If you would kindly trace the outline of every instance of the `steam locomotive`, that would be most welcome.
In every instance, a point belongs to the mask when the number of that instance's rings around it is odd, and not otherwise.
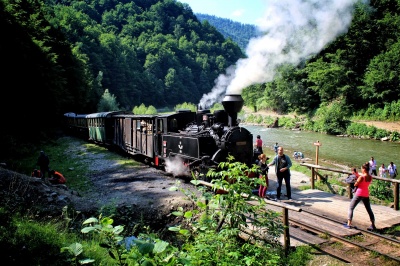
[[[189,110],[180,110],[173,114],[157,115],[136,115],[126,111],[96,113],[92,114],[82,114],[68,113],[64,114],[67,128],[70,134],[104,145],[119,149],[124,153],[132,155],[156,167],[166,167],[169,163],[178,159],[188,172],[206,173],[210,167],[214,167],[221,162],[226,161],[228,155],[232,155],[237,161],[250,165],[254,163],[253,136],[247,129],[239,126],[237,115],[243,105],[243,98],[239,95],[225,95],[222,104],[225,110],[217,110],[212,114],[209,109],[200,110],[193,112]]]

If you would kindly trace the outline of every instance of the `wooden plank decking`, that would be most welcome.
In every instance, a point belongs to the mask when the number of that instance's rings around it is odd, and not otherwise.
[[[351,199],[346,196],[342,196],[314,189],[300,190],[296,187],[300,185],[305,185],[310,183],[307,176],[292,175],[292,200],[281,200],[280,202],[303,209],[299,212],[289,210],[289,219],[293,219],[300,222],[308,224],[307,225],[342,237],[351,236],[359,233],[358,229],[347,229],[342,226],[347,220],[347,214]],[[372,204],[372,209],[374,213],[377,229],[384,229],[400,224],[400,211],[395,210],[387,206]],[[291,246],[295,246],[305,244],[317,244],[321,243],[318,238],[308,237],[304,231],[291,227],[289,232]],[[353,225],[362,229],[366,229],[371,223],[367,212],[362,202],[360,202],[354,211],[353,220]],[[270,171],[269,176],[269,186],[268,191],[271,199],[275,198],[276,194],[276,177],[274,173]],[[308,212],[320,214],[329,219],[320,218],[313,216]],[[282,208],[274,206],[269,206],[269,208],[282,212]],[[286,188],[283,181],[282,191],[282,195],[286,194]],[[304,241],[297,241],[300,239],[304,239]],[[280,198],[285,199],[283,196]]]

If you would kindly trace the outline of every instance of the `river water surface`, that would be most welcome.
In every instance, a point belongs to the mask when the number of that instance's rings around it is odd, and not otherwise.
[[[287,154],[293,158],[293,151],[301,151],[306,158],[313,159],[308,163],[315,163],[317,146],[314,145],[318,140],[321,144],[318,149],[318,163],[323,166],[325,161],[329,161],[334,163],[351,167],[359,167],[373,156],[377,162],[377,170],[383,162],[386,167],[392,160],[396,165],[400,166],[400,143],[376,140],[359,139],[347,137],[339,137],[319,133],[304,131],[296,131],[285,129],[267,128],[262,126],[250,125],[243,125],[252,133],[255,142],[256,136],[260,135],[264,145],[264,152],[268,155],[274,155],[273,147],[276,142],[285,149]]]

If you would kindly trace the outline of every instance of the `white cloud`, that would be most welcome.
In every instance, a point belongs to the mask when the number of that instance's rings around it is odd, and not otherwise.
[[[233,17],[240,17],[244,14],[245,10],[246,9],[240,9],[236,10],[231,13]]]

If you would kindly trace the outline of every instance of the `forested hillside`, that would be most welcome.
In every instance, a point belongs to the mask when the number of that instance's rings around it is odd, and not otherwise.
[[[256,25],[245,24],[233,21],[229,19],[220,18],[215,16],[206,14],[196,13],[196,17],[201,21],[207,20],[210,24],[214,26],[218,31],[222,33],[225,38],[231,38],[234,42],[238,44],[244,53],[250,39],[255,37],[261,33],[257,31]]]
[[[349,119],[356,116],[368,119],[391,120],[400,120],[400,103],[399,99],[400,91],[400,63],[400,44],[399,40],[400,28],[400,1],[394,0],[380,0],[368,2],[359,1],[354,5],[352,21],[347,31],[338,37],[317,54],[311,56],[296,66],[289,64],[281,64],[273,81],[262,84],[255,84],[242,91],[247,105],[259,109],[269,108],[280,113],[295,112],[299,114],[305,114],[310,118],[307,128],[316,131],[332,134],[344,134],[350,123]],[[325,38],[322,33],[319,38]]]
[[[124,0],[54,1],[36,0],[28,1],[0,0],[0,27],[5,37],[0,44],[1,54],[3,92],[8,91],[3,96],[2,115],[6,114],[3,123],[10,125],[1,135],[0,144],[12,143],[17,136],[27,138],[24,128],[35,129],[29,133],[29,138],[41,138],[40,132],[52,127],[57,123],[65,112],[87,113],[96,112],[99,101],[106,90],[115,97],[121,109],[132,110],[134,106],[142,104],[159,107],[172,107],[179,103],[187,101],[197,104],[202,95],[210,91],[218,75],[244,55],[237,44],[226,38],[208,23],[201,24],[188,5],[172,0]],[[9,114],[21,114],[18,121]]]
[[[30,143],[47,138],[49,129],[58,126],[63,113],[71,111],[81,113],[96,112],[101,98],[107,92],[116,99],[120,109],[130,110],[139,104],[152,105],[158,108],[189,102],[197,104],[203,95],[209,93],[219,75],[247,56],[232,39],[238,33],[237,29],[226,30],[225,34],[233,34],[232,38],[227,39],[209,22],[200,22],[188,5],[174,0],[88,0],[84,1],[40,0],[21,1],[11,0],[0,0],[0,27],[4,37],[0,43],[2,72],[3,103],[1,109],[3,127],[0,136],[0,157],[30,149],[28,145],[22,145],[21,138]],[[280,113],[294,112],[308,116],[308,129],[335,134],[346,131],[350,117],[364,112],[370,117],[395,120],[400,118],[399,92],[400,35],[400,0],[379,0],[368,3],[364,1],[346,0],[352,11],[352,21],[348,28],[327,44],[317,54],[305,54],[298,60],[279,61],[284,56],[290,59],[307,48],[298,42],[302,35],[311,36],[318,27],[316,18],[309,18],[311,29],[300,27],[296,35],[285,36],[289,41],[280,47],[280,53],[269,57],[269,61],[261,61],[266,65],[245,69],[245,79],[254,74],[261,76],[270,65],[276,66],[268,81],[259,80],[244,88],[242,94],[246,105],[258,109],[271,109]],[[269,49],[279,41],[269,37],[272,32],[286,34],[281,28],[274,29],[274,23],[269,23],[270,28],[259,31],[266,42],[252,48],[259,48],[258,55],[266,55],[262,49]],[[327,32],[323,32],[314,41],[323,40]],[[286,23],[289,28],[296,18],[291,18]],[[312,5],[324,10],[325,5]],[[334,31],[336,27],[330,26],[328,31]],[[289,8],[296,10],[296,5]],[[340,13],[339,20],[344,18]]]

